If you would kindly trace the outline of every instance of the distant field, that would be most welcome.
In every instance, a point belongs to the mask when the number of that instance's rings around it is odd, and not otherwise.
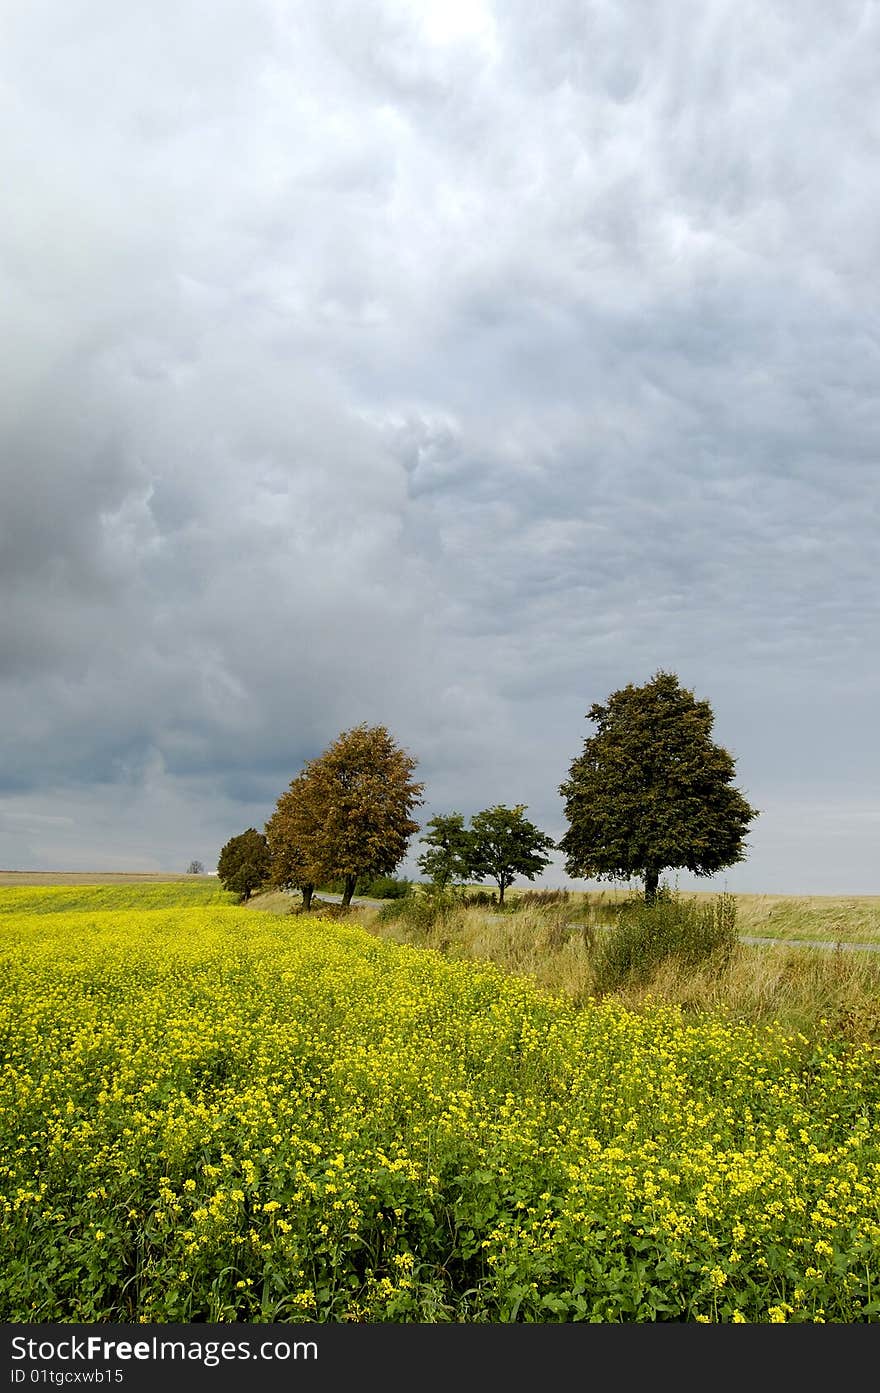
[[[216,875],[189,875],[184,873],[162,872],[39,871],[17,870],[0,870],[0,886],[27,885],[85,885],[122,883],[126,884],[173,883],[181,882],[192,883],[216,882]]]
[[[797,938],[820,939],[838,942],[867,942],[880,940],[880,896],[864,897],[737,895],[738,920],[742,932],[779,938]]]
[[[174,882],[138,884],[125,883],[78,885],[25,885],[0,887],[0,918],[12,915],[52,915],[85,910],[98,914],[109,911],[123,911],[134,907],[151,910],[175,907],[196,908],[213,905],[234,905],[238,897],[223,890],[216,881],[200,882],[196,880],[191,885]]]

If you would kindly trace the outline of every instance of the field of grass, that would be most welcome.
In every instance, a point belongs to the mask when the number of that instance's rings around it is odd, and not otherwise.
[[[0,870],[0,887],[55,885],[122,884],[130,886],[154,883],[191,883],[197,880],[217,882],[216,875],[204,875],[196,876],[186,873],[176,874],[163,872],[129,872]]]
[[[812,939],[846,943],[853,942],[880,942],[880,896],[850,897],[815,896],[810,897],[750,895],[737,897],[743,933],[786,939]]]
[[[654,1002],[634,1010],[613,997],[576,1007],[498,969],[391,942],[344,923],[278,916],[136,888],[114,903],[64,900],[46,888],[44,906],[0,889],[4,1060],[0,1084],[0,1318],[7,1321],[872,1321],[880,1319],[880,1133],[880,1048],[831,1036],[813,1040],[776,1026],[725,1022]]]
[[[804,896],[737,893],[736,898],[740,932],[758,937],[835,942],[880,942],[880,896]],[[637,894],[639,889],[635,885],[632,889],[610,888],[601,891],[569,892],[568,905],[574,918],[588,910],[594,915]],[[680,898],[700,902],[712,901],[716,896],[716,891],[680,891]],[[528,890],[516,887],[507,894],[512,904],[528,894]]]

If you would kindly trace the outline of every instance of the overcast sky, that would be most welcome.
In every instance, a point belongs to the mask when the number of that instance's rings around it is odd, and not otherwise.
[[[4,326],[0,405],[0,869],[183,870],[193,857],[213,869],[224,841],[266,818],[301,765],[355,723],[383,723],[416,758],[427,796],[419,817],[518,802],[554,838],[566,831],[559,785],[593,729],[585,712],[619,687],[670,669],[716,712],[714,737],[736,757],[736,784],[758,809],[745,862],[706,884],[753,891],[880,894],[880,296],[880,4],[823,0],[496,0],[8,0],[0,45],[0,301]],[[544,882],[569,885],[560,861]]]

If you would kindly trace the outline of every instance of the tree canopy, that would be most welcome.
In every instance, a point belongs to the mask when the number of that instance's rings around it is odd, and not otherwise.
[[[256,829],[250,828],[243,833],[230,839],[221,850],[216,873],[225,889],[237,894],[244,902],[269,876],[271,860],[266,837]]]
[[[349,904],[358,877],[390,874],[405,856],[409,839],[419,828],[409,815],[422,800],[423,785],[412,780],[417,761],[397,745],[385,727],[362,724],[340,734],[324,753],[309,762],[279,800],[267,829],[279,875],[287,867],[293,884],[343,879],[343,904]]]
[[[319,835],[321,824],[321,809],[314,786],[309,780],[307,772],[303,771],[279,798],[274,812],[266,823],[265,832],[271,856],[270,878],[273,884],[286,890],[301,889],[304,909],[309,909],[316,884],[332,877],[332,872],[319,861]]]
[[[420,841],[427,848],[417,859],[417,864],[435,887],[444,888],[467,881],[471,872],[472,837],[465,827],[463,814],[453,812],[447,815],[437,815],[429,820]]]
[[[490,876],[499,886],[499,904],[503,905],[505,890],[518,874],[530,880],[549,864],[550,857],[545,853],[555,847],[554,841],[523,816],[526,806],[521,804],[511,809],[503,805],[497,805],[474,815],[471,820],[469,861],[470,873],[476,876]]]
[[[672,672],[658,671],[647,684],[626,686],[590,708],[587,716],[598,728],[571,765],[568,778],[560,787],[569,828],[558,845],[566,856],[566,872],[572,876],[601,879],[640,877],[644,882],[646,903],[654,903],[660,876],[665,869],[684,869],[705,877],[744,859],[748,824],[758,815],[732,783],[736,764],[728,751],[711,740],[714,717],[708,700],[697,700]]]

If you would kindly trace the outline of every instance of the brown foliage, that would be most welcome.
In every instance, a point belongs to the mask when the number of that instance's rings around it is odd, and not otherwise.
[[[404,857],[410,837],[419,829],[409,814],[422,800],[423,785],[412,780],[416,760],[398,747],[385,727],[362,724],[341,734],[324,753],[309,763],[280,798],[266,829],[278,884],[321,884],[331,879],[347,878],[353,890],[356,876],[390,874]]]

